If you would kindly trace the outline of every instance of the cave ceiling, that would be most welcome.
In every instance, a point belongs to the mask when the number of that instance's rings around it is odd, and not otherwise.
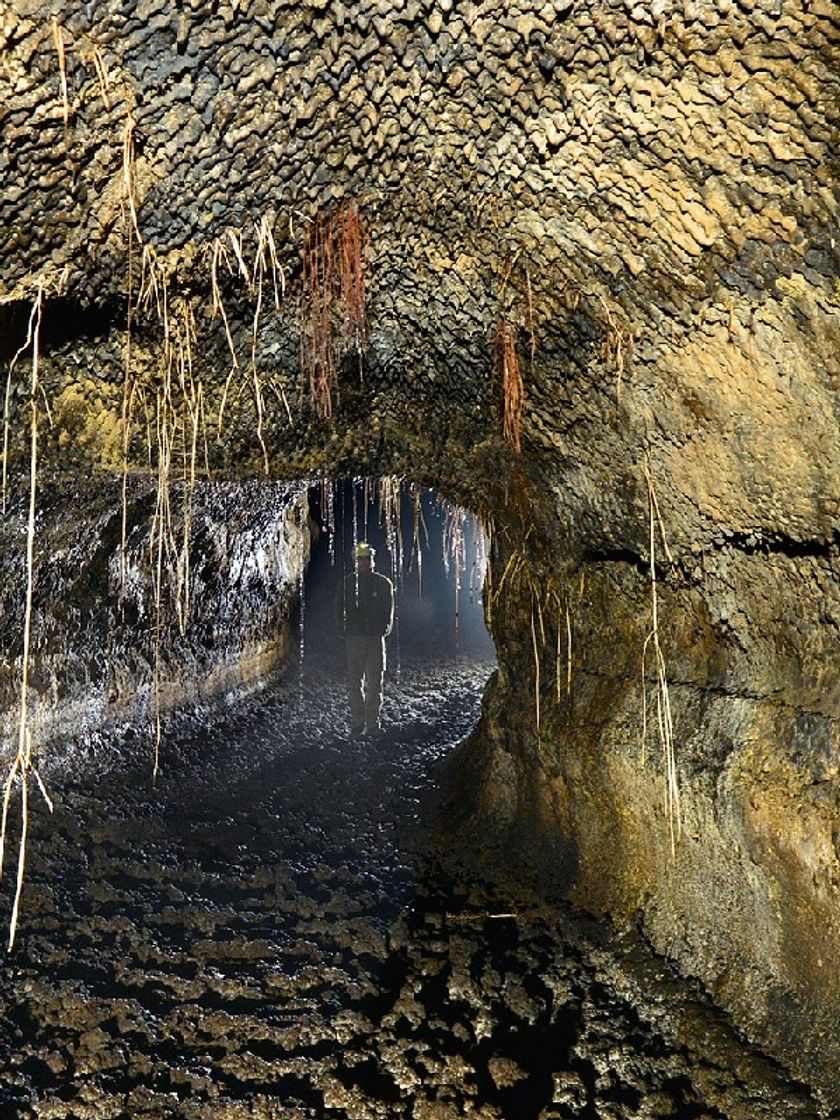
[[[115,465],[127,328],[136,335],[129,363],[155,365],[161,335],[199,368],[206,412],[231,417],[212,453],[216,466],[284,475],[312,467],[396,469],[453,489],[469,473],[477,490],[498,485],[499,456],[523,462],[530,485],[565,534],[591,548],[641,547],[649,460],[679,548],[706,548],[727,537],[765,543],[831,540],[840,516],[838,411],[836,190],[839,20],[832,4],[749,0],[739,3],[430,3],[126,3],[53,5],[19,0],[0,9],[2,165],[0,279],[7,352],[13,350],[39,285],[46,301],[43,328],[63,447],[101,466]],[[326,312],[306,295],[346,248],[329,231],[342,213],[358,220],[362,318],[349,330],[342,291]],[[317,404],[306,365],[307,314],[335,315],[328,401]],[[525,394],[514,434],[506,427],[503,340],[512,342]]]

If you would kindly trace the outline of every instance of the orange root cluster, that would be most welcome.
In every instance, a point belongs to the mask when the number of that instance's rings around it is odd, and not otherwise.
[[[352,349],[361,357],[366,345],[366,284],[365,261],[367,235],[356,201],[346,201],[325,214],[318,213],[307,229],[303,249],[303,268],[301,310],[301,370],[314,411],[323,420],[332,414],[333,393],[338,384],[338,366],[343,355]]]
[[[517,454],[521,454],[521,419],[524,400],[524,387],[521,368],[516,346],[517,328],[508,321],[503,319],[496,330],[495,343],[497,366],[501,374],[503,406],[502,414],[503,422],[503,436]]]

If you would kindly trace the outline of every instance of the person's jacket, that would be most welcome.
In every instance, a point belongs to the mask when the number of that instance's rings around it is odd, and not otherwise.
[[[383,637],[389,635],[393,624],[394,608],[394,589],[391,580],[377,572],[359,573],[352,572],[339,583],[336,598],[336,621],[339,632],[345,636]]]

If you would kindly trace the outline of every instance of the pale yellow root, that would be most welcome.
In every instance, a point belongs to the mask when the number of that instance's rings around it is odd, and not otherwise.
[[[662,538],[664,550],[670,561],[671,557],[665,537],[649,463],[646,459],[644,468],[649,500],[649,550],[652,626],[643,646],[642,657],[643,711],[642,730],[642,757],[644,762],[647,727],[646,660],[649,644],[653,648],[656,672],[657,727],[662,748],[665,773],[665,806],[668,823],[672,859],[676,858],[676,846],[681,837],[682,828],[680,796],[677,774],[673,724],[665,661],[659,638],[659,614],[656,569],[656,532],[658,528]]]
[[[66,53],[62,29],[57,18],[53,16],[52,23],[53,39],[58,57],[62,102],[62,113],[65,131],[69,126],[69,120],[70,114],[67,79]]]
[[[26,546],[26,592],[24,616],[18,747],[5,784],[0,832],[0,880],[2,876],[11,795],[16,780],[20,781],[21,799],[21,831],[19,841],[16,884],[9,929],[8,950],[14,947],[25,873],[27,844],[29,825],[29,772],[34,769],[32,763],[32,741],[29,726],[28,694],[29,690],[34,574],[38,449],[39,345],[44,293],[44,287],[39,281],[29,324],[28,339],[32,347],[32,362],[30,392],[30,483]],[[40,776],[35,772],[39,786],[46,795]],[[48,807],[52,810],[52,802],[47,798]]]

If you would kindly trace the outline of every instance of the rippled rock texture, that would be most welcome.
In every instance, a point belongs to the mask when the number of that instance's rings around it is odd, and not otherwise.
[[[473,724],[489,665],[464,661],[403,664],[400,682],[388,681],[385,733],[375,741],[347,739],[342,676],[321,671],[303,687],[270,688],[199,733],[174,738],[157,788],[149,788],[147,763],[127,744],[112,744],[108,775],[63,790],[58,819],[41,816],[20,948],[1,978],[0,1051],[6,1053],[0,1105],[18,1118],[108,1117],[318,1120],[322,1117],[505,1120],[654,1120],[815,1120],[817,1106],[807,1093],[738,1039],[723,1017],[633,936],[619,937],[566,907],[515,906],[468,880],[449,878],[425,858],[436,766]]]
[[[487,602],[501,663],[482,727],[465,753],[462,785],[482,834],[534,865],[587,907],[640,918],[650,936],[704,982],[750,1032],[838,1103],[834,1073],[840,1061],[838,797],[840,471],[837,189],[840,18],[826,0],[452,3],[169,5],[157,0],[61,7],[23,1],[2,6],[0,258],[3,352],[11,358],[39,307],[40,387],[51,406],[52,428],[42,424],[41,461],[76,478],[144,464],[170,483],[174,460],[239,477],[406,474],[479,512],[493,532],[493,580]],[[10,456],[25,457],[31,388],[30,353],[18,361],[10,391]],[[675,752],[670,801],[679,793],[682,833],[672,849],[661,735]]]

